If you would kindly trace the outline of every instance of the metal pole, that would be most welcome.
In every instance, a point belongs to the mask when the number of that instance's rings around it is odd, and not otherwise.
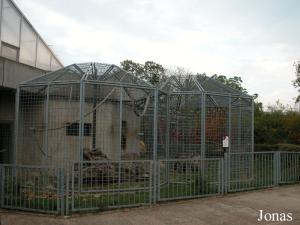
[[[251,142],[252,146],[251,147],[251,151],[254,152],[254,113],[255,109],[254,111],[255,107],[254,101],[252,98],[251,107],[252,109],[251,112],[252,110],[251,121],[252,119],[251,124]]]
[[[156,88],[154,92],[154,115],[153,137],[153,156],[154,168],[153,185],[154,189],[153,196],[153,202],[156,203],[157,199],[157,182],[158,184],[157,177],[157,120],[158,106],[157,108],[158,100],[158,89]]]
[[[45,155],[44,154],[43,161],[44,161],[43,165],[49,164],[48,163],[48,132],[49,114],[49,100],[50,86],[49,84],[46,88],[46,100],[45,104],[44,119],[45,123],[44,134],[44,140],[43,151]]]
[[[230,185],[231,175],[230,173],[231,169],[231,161],[232,143],[232,139],[233,141],[232,134],[232,99],[230,95],[229,97],[229,110],[228,114],[229,118],[228,117],[229,123],[229,140],[228,153],[225,153],[224,162],[224,169],[225,177],[224,175],[225,183],[224,181],[225,187],[225,188],[224,192],[227,193]]]
[[[254,101],[252,98],[251,105],[251,154],[252,152],[251,157],[252,155],[251,160],[251,171],[252,179],[254,179],[254,166],[255,168],[254,161]]]
[[[167,107],[166,112],[167,110],[166,121],[166,160],[169,160],[170,158],[170,96],[168,93],[167,98]],[[170,164],[166,163],[166,179],[168,185],[169,183],[169,165]]]
[[[85,85],[84,80],[81,80],[80,83],[80,101],[79,118],[80,118],[79,123],[79,189],[81,192],[82,184],[82,171],[83,151],[84,125],[84,112],[85,94]]]
[[[167,101],[166,105],[167,103],[166,114],[166,158],[167,160],[170,159],[170,98],[169,100],[170,96],[168,94],[167,96]]]
[[[242,114],[241,110],[241,106],[240,104],[242,103],[239,103],[238,114],[238,151],[241,152],[241,112]]]
[[[205,127],[206,113],[206,94],[204,93],[202,93],[201,102],[201,158],[203,159],[205,158],[206,144],[206,134],[205,130],[206,126]]]
[[[70,167],[69,162],[67,167],[66,168],[68,169],[65,169],[66,173],[66,191],[65,189],[66,193],[65,195],[66,203],[66,213],[64,214],[69,215],[69,192],[70,176]]]
[[[64,198],[65,200],[64,191],[64,170],[61,168],[57,169],[59,170],[59,187],[58,187],[60,191],[59,195],[60,205],[60,214],[63,215],[65,214],[65,209]]]
[[[0,207],[3,207],[4,203],[4,190],[6,177],[4,176],[6,175],[5,170],[6,167],[2,165],[0,165],[1,171],[0,169],[1,175],[1,184],[0,189],[1,187],[0,194],[1,194],[0,197]]]
[[[85,84],[83,80],[81,80],[80,83],[80,101],[79,118],[79,161],[82,161],[83,159],[83,147],[84,129],[84,111],[85,93]]]
[[[230,155],[227,153],[225,153],[224,156],[224,192],[225,194],[228,193],[230,184],[230,179],[228,175],[229,175],[230,171],[230,163],[228,159],[229,159]]]
[[[17,160],[18,142],[18,138],[19,120],[19,114],[20,92],[20,88],[18,87],[16,92],[15,101],[15,115],[14,132],[14,149],[12,158],[14,166],[15,165],[17,164]]]
[[[231,153],[231,149],[232,137],[232,99],[230,95],[229,97],[228,113],[228,132],[229,140],[228,153]]]
[[[123,112],[123,88],[120,88],[120,97],[119,110],[119,114],[120,112],[119,117],[120,121],[119,122],[119,146],[118,159],[121,160],[122,160],[122,128]]]

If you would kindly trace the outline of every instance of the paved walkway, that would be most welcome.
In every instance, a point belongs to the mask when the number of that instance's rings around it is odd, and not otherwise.
[[[140,208],[112,211],[95,214],[89,214],[67,218],[31,214],[25,213],[1,212],[1,225],[81,225],[177,225],[238,225],[269,224],[275,225],[284,224],[295,224],[300,225],[300,185],[292,185],[277,188],[233,194],[222,197],[205,198],[167,203],[154,206],[150,208]],[[258,222],[257,219],[259,214],[259,210],[263,210],[272,213],[293,213],[293,222]]]

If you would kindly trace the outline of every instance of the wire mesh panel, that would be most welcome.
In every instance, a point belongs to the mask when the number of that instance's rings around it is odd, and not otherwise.
[[[190,198],[201,196],[214,195],[221,194],[222,190],[222,166],[221,159],[207,159],[203,160],[187,159],[175,159],[171,160],[159,160],[159,178],[158,199],[162,201],[167,200]]]
[[[117,208],[144,205],[148,205],[151,203],[152,177],[152,162],[140,160],[138,161],[96,161],[75,163],[72,172],[72,189],[71,209],[73,212],[91,210],[104,210],[110,208]]]
[[[252,141],[253,137],[253,119],[252,115],[253,111],[252,103],[252,99],[246,98],[235,97],[231,99],[231,141],[230,152],[249,152],[253,151],[253,145]]]
[[[59,169],[54,168],[25,166],[3,165],[1,167],[1,206],[4,208],[16,209],[32,211],[36,211],[56,214],[60,212],[60,205],[61,195],[59,187],[61,185],[59,182],[60,173]]]
[[[281,176],[280,183],[284,184],[285,183],[295,183],[300,181],[300,153],[288,152],[280,152],[280,157],[281,155],[280,161],[280,165],[278,165],[279,167]]]
[[[170,141],[170,158],[184,158],[201,157],[201,95],[175,94],[171,94],[169,102],[170,113],[169,115],[170,119],[169,123],[170,129],[169,135]]]
[[[153,151],[153,135],[154,113],[153,109],[154,101],[154,91],[150,89],[129,87],[125,86],[115,86],[111,85],[87,83],[85,86],[84,116],[84,131],[83,144],[84,142],[83,157],[84,160],[101,160],[105,159],[114,160],[118,160],[151,159]]]
[[[229,102],[230,98],[225,96],[214,95],[208,94],[206,97],[205,112],[206,110],[205,119],[205,149],[206,157],[223,157],[225,149],[223,147],[223,139],[228,135],[230,139],[229,130]]]
[[[46,114],[47,108],[46,104],[47,100],[47,86],[42,85],[40,86],[23,87],[20,89],[19,106],[19,114],[17,119],[19,124],[18,133],[18,139],[16,157],[17,163],[21,165],[38,165],[42,163],[45,157],[45,149],[47,137],[45,136],[43,131],[46,129]]]
[[[170,146],[169,141],[170,127],[170,123],[169,119],[170,117],[170,113],[168,103],[169,99],[168,95],[161,92],[158,92],[158,102],[157,123],[157,155],[158,159],[165,159],[170,157],[169,154]]]
[[[121,135],[120,144],[122,156],[121,160],[148,159],[153,159],[154,143],[154,123],[157,121],[154,121],[154,90],[123,87],[121,92],[122,104],[121,112],[120,116],[121,118],[120,127],[121,125],[120,133]]]
[[[49,85],[48,97],[47,115],[45,128],[39,132],[41,133],[47,138],[44,144],[44,150],[43,152],[45,160],[44,165],[67,168],[70,164],[68,163],[79,159],[78,148],[79,126],[79,114],[80,110],[79,105],[80,88],[79,84],[70,84],[68,85]]]
[[[229,183],[229,192],[242,191],[252,189],[270,187],[274,186],[276,184],[275,180],[276,176],[276,167],[275,154],[272,152],[260,153],[233,153],[229,154],[228,163],[229,177],[227,178]]]

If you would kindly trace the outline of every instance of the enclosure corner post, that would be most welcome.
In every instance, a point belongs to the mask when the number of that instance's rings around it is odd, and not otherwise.
[[[205,133],[206,125],[205,126],[206,118],[206,93],[204,92],[202,92],[201,105],[201,158],[203,159],[205,158],[206,144],[206,139],[205,141],[206,135],[206,131]]]
[[[20,92],[20,88],[18,87],[16,92],[15,99],[15,115],[14,132],[14,149],[12,159],[14,165],[18,164],[17,163],[17,159],[18,145],[18,140],[19,122],[19,114]]]
[[[171,123],[170,116],[170,96],[168,92],[167,96],[166,107],[166,118],[167,116],[166,121],[166,159],[170,159],[170,121]]]
[[[121,86],[120,90],[120,94],[119,99],[120,97],[119,106],[119,121],[120,119],[119,124],[119,141],[118,152],[119,150],[118,155],[118,159],[121,160],[122,160],[122,127],[123,123],[122,125],[123,115],[123,89]]]
[[[229,176],[230,170],[230,161],[229,159],[230,155],[229,153],[225,153],[224,155],[223,170],[223,194],[227,194],[229,190],[230,180]]]
[[[84,128],[84,111],[85,93],[85,84],[84,80],[81,80],[80,83],[80,101],[79,118],[79,161],[82,161],[83,159],[83,146]]]
[[[58,209],[60,210],[59,212],[61,216],[65,215],[65,201],[64,184],[64,170],[63,168],[59,168],[58,171],[58,181],[59,197],[58,195],[59,201],[59,205]]]
[[[154,138],[153,139],[153,161],[154,165],[153,188],[154,186],[153,193],[153,203],[156,203],[157,201],[157,189],[159,185],[158,184],[159,181],[157,179],[157,165],[158,163],[157,158],[158,160],[157,153],[157,125],[158,103],[158,90],[157,87],[154,91],[154,119],[153,134]]]
[[[44,165],[48,165],[48,133],[49,127],[48,129],[49,121],[49,99],[50,89],[50,85],[47,85],[46,90],[46,100],[45,104],[44,119],[44,124],[45,122],[44,129],[44,143],[43,148],[44,156],[43,161],[44,159]]]
[[[167,95],[166,108],[167,111],[166,118],[167,116],[166,121],[166,160],[169,160],[170,158],[170,129],[171,125],[170,112],[170,94],[168,91]],[[166,167],[166,180],[168,184],[170,179],[169,174],[170,168],[169,170],[169,165],[167,162]]]
[[[254,117],[255,107],[254,100],[252,97],[252,103],[251,108],[252,112],[252,116],[251,121],[252,119],[251,126],[251,137],[252,135],[251,139],[252,149],[251,149],[254,154]]]
[[[229,138],[228,153],[231,153],[232,136],[232,99],[230,94],[229,99],[229,104],[228,108],[229,106],[228,113],[228,134]]]

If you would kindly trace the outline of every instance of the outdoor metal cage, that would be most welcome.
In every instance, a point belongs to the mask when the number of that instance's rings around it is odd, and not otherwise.
[[[89,160],[152,159],[154,144],[154,126],[156,117],[155,108],[155,88],[150,84],[138,78],[114,65],[95,63],[85,63],[81,64],[74,64],[34,79],[20,85],[18,92],[17,107],[17,118],[16,123],[17,129],[15,159],[16,164],[39,164],[58,167],[63,167],[70,162]]]
[[[170,76],[164,80],[156,87],[114,65],[95,63],[74,64],[23,83],[18,89],[16,105],[16,132],[15,164],[38,164],[59,167],[63,167],[69,162],[92,160],[121,160],[156,159],[203,158],[223,157],[224,151],[229,153],[238,152],[253,152],[253,97],[231,88],[213,79],[203,75]],[[224,148],[223,141],[226,136],[230,142]]]
[[[235,152],[253,152],[253,133],[254,129],[253,122],[253,97],[229,87],[216,80],[203,75],[199,75],[171,76],[160,84],[160,90],[167,94],[167,121],[168,126],[166,132],[168,138],[166,150],[168,158],[202,158],[223,157],[224,152],[232,153]],[[223,143],[224,139],[228,139],[228,145]]]
[[[143,205],[164,201],[214,195],[299,181],[299,153],[267,152],[253,153],[253,98],[204,75],[168,76],[156,87],[114,65],[93,63],[71,65],[21,84],[17,90],[14,165],[0,165],[1,180],[2,207],[22,209],[64,214],[85,211]]]

